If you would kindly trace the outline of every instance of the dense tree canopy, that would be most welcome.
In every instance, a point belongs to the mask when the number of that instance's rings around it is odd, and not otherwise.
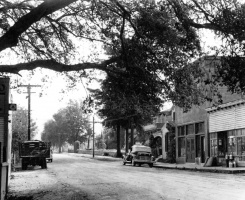
[[[236,0],[222,0],[218,1],[200,0],[162,0],[158,1],[148,0],[137,1],[101,0],[97,1],[73,0],[45,0],[29,1],[23,0],[9,1],[5,0],[0,2],[0,57],[4,55],[9,50],[16,53],[18,62],[11,64],[5,63],[1,57],[0,72],[17,73],[24,69],[32,70],[38,67],[46,68],[61,72],[78,71],[78,77],[86,76],[86,69],[98,69],[104,71],[111,76],[107,81],[119,77],[127,77],[124,81],[132,84],[137,83],[133,89],[147,92],[152,89],[157,97],[163,101],[170,99],[178,105],[190,107],[191,103],[197,103],[196,98],[199,94],[198,90],[190,95],[182,92],[182,87],[186,91],[194,91],[190,77],[191,73],[185,71],[190,62],[199,57],[201,52],[199,39],[196,32],[199,29],[208,29],[213,31],[225,41],[219,52],[222,55],[228,56],[225,60],[232,60],[234,56],[239,58],[244,55],[244,51],[245,7]],[[85,59],[79,53],[81,48],[85,48],[85,40],[101,45],[108,55],[104,60],[99,60],[97,56]],[[220,74],[224,76],[235,68],[234,62],[226,62],[226,72]],[[237,84],[240,78],[226,84]],[[183,72],[187,80],[181,78]],[[240,70],[244,70],[241,65]]]

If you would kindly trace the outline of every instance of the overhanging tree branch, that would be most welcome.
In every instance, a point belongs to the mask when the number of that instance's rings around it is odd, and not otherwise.
[[[23,33],[33,24],[38,21],[42,18],[54,12],[71,4],[72,3],[78,1],[76,0],[58,0],[60,1],[54,0],[48,0],[38,6],[30,11],[29,13],[23,16],[0,38],[0,51],[1,51],[7,48],[16,46],[17,45],[19,36]]]
[[[78,71],[88,69],[96,69],[104,71],[110,73],[120,73],[120,70],[118,70],[114,68],[110,68],[110,66],[109,65],[114,63],[120,58],[118,57],[114,57],[99,63],[90,63],[88,62],[68,65],[56,62],[57,61],[51,60],[37,60],[25,63],[21,63],[13,65],[0,65],[0,72],[11,73],[13,73],[18,74],[20,71],[25,70],[33,70],[39,67],[52,70],[59,72]]]
[[[198,29],[207,29],[217,31],[223,31],[218,26],[213,23],[198,23],[194,22],[194,20],[189,18],[178,1],[179,0],[168,0],[169,4],[172,6],[175,13],[178,19],[183,23],[190,24],[188,25]],[[205,13],[206,19],[207,17],[207,13]]]

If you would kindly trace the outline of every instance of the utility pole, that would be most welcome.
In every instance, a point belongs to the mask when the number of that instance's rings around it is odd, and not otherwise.
[[[31,93],[35,93],[36,92],[31,92],[31,88],[34,87],[42,87],[39,85],[33,85],[27,84],[29,85],[19,85],[19,87],[26,87],[27,89],[28,98],[27,96],[28,100],[28,140],[31,140],[31,123],[30,125],[31,121]]]
[[[93,159],[94,157],[95,151],[94,153],[95,144],[94,131],[94,123],[95,125],[94,118],[94,110],[93,113]]]

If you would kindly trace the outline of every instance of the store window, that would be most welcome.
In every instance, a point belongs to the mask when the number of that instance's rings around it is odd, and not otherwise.
[[[204,133],[204,122],[200,122],[202,123],[196,123],[195,126],[195,134]]]
[[[237,137],[237,154],[239,161],[245,161],[245,137]]]
[[[185,134],[185,126],[182,126],[178,127],[178,136],[184,136]]]
[[[217,156],[217,149],[218,151],[217,144],[217,133],[210,133],[210,152],[211,156]]]
[[[186,152],[185,141],[185,137],[179,137],[178,140],[178,157],[181,157],[186,156]]]

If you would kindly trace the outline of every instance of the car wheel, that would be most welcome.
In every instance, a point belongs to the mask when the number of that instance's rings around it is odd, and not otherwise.
[[[140,166],[138,167],[141,167],[141,163],[137,164]]]

